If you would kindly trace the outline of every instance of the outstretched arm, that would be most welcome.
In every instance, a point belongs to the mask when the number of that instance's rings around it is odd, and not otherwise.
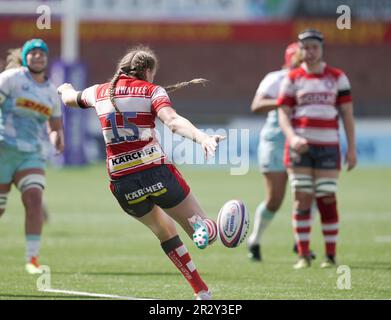
[[[209,136],[198,129],[188,120],[182,116],[178,115],[174,109],[170,107],[164,107],[158,111],[158,117],[164,124],[168,126],[171,131],[180,135],[184,137],[192,140],[201,145],[205,153],[205,156],[209,155],[212,156],[215,154],[216,149],[219,142],[226,138],[223,136],[217,135],[213,135]]]
[[[72,107],[79,107],[78,100],[77,102],[78,91],[75,90],[72,85],[68,83],[64,83],[57,88],[58,93],[61,97],[62,102],[67,106]]]

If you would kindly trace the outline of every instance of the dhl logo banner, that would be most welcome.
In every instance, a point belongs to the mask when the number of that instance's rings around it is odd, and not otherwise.
[[[16,101],[16,106],[38,112],[39,113],[48,117],[50,117],[52,113],[52,109],[44,105],[28,99],[22,98],[18,98]]]

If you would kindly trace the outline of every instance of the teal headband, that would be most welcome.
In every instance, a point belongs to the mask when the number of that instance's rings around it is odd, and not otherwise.
[[[27,66],[27,55],[31,50],[36,49],[40,49],[46,53],[47,55],[49,51],[47,45],[43,40],[39,39],[31,39],[25,43],[22,49],[22,53],[21,56],[22,60],[22,64],[23,66]]]

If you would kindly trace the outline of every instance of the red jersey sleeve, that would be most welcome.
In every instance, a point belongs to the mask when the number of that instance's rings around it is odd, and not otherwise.
[[[153,113],[157,114],[159,110],[165,107],[172,107],[171,102],[169,97],[166,91],[163,87],[158,86],[153,92],[151,98],[151,108]]]
[[[296,99],[296,92],[293,80],[293,79],[290,72],[283,80],[280,87],[279,96],[277,100],[277,105],[280,106],[285,105],[289,107],[293,107],[297,104]]]
[[[341,73],[337,81],[338,91],[337,95],[336,104],[339,105],[344,104],[342,103],[352,102],[351,89],[350,83],[347,77],[344,73]]]
[[[94,107],[96,103],[96,90],[98,86],[99,85],[95,85],[88,88],[87,88],[81,92],[79,92],[77,99],[78,105],[82,108],[87,108]]]

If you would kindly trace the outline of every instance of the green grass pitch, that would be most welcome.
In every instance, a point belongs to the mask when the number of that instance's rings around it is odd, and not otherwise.
[[[188,248],[199,271],[213,292],[215,299],[391,299],[391,168],[368,169],[358,168],[350,173],[343,173],[340,181],[338,198],[341,223],[338,250],[338,262],[351,268],[351,290],[342,290],[337,288],[338,275],[336,269],[320,270],[319,265],[323,255],[323,244],[318,216],[314,222],[311,247],[319,256],[310,269],[295,271],[292,266],[296,259],[292,251],[293,240],[290,217],[291,197],[289,189],[283,206],[265,234],[263,245],[264,262],[260,263],[249,262],[245,244],[235,249],[227,249],[220,242],[205,250],[198,250],[180,229],[180,234]],[[192,299],[192,291],[185,280],[166,257],[151,232],[142,225],[122,212],[108,188],[108,181],[103,163],[83,168],[49,169],[47,173],[48,186],[45,196],[51,214],[49,224],[45,225],[40,262],[51,267],[51,288],[114,295],[163,299]],[[36,276],[30,276],[24,273],[24,215],[19,193],[13,187],[5,214],[0,220],[0,299],[84,299],[82,297],[40,292],[36,288]],[[260,174],[254,168],[245,176],[231,176],[228,169],[203,169],[191,167],[181,167],[182,172],[205,211],[212,217],[216,218],[218,210],[226,200],[238,198],[245,202],[253,219],[254,208],[263,196],[263,186]]]

